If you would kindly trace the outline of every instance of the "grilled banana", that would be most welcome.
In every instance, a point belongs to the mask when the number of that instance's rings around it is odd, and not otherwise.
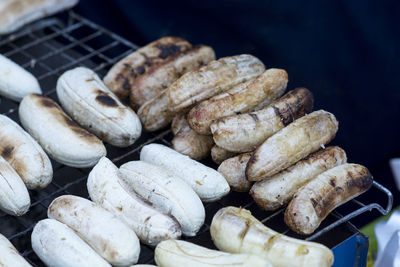
[[[82,67],[78,67],[64,73],[58,80],[57,85],[57,93],[59,101],[68,114],[76,121],[86,129],[105,141],[115,146],[124,147],[131,145],[139,138],[142,130],[140,120],[134,111],[121,103],[115,95],[107,88],[96,74],[92,70]]]
[[[164,239],[176,239],[181,237],[181,230],[179,225],[176,220],[157,210],[147,203],[141,198],[130,188],[123,182],[120,171],[110,160],[104,157],[99,162],[92,170],[88,176],[87,187],[91,199],[105,209],[112,213],[122,221],[126,223],[131,229],[133,229],[141,241],[146,244],[154,246]]]
[[[248,192],[253,184],[253,182],[248,181],[245,175],[246,166],[252,154],[253,153],[245,153],[234,157],[227,159],[221,163],[218,168],[218,172],[222,174],[230,186],[232,190],[240,192]]]
[[[168,240],[160,243],[156,248],[154,258],[159,267],[173,267],[177,266],[182,267],[201,267],[224,266],[229,267],[233,266],[244,267],[273,267],[267,260],[255,255],[247,254],[232,254],[210,249],[196,245],[186,241],[176,240]]]
[[[38,222],[35,226],[32,233],[31,238],[32,247],[34,251],[38,256],[47,266],[62,267],[85,267],[89,266],[104,267],[112,267],[87,244],[72,230],[64,224],[53,219],[45,219]]]
[[[40,88],[39,84],[36,78],[30,73],[14,62],[0,54],[0,95],[18,102],[22,100],[23,97],[32,93],[41,94],[42,92]]]
[[[263,109],[245,114],[231,116],[219,119],[215,121],[211,125],[211,130],[215,142],[219,146],[229,151],[236,152],[245,152],[252,151],[268,138],[286,126],[294,120],[312,111],[313,107],[313,96],[311,92],[305,88],[299,88],[290,91],[282,97]]]
[[[212,159],[215,163],[220,164],[227,159],[234,157],[236,154],[236,153],[228,151],[216,145],[214,145],[211,150],[211,155]]]
[[[48,157],[39,144],[15,122],[6,116],[0,114],[0,155],[9,162],[23,180],[28,189],[40,189],[46,187],[52,180],[53,172],[51,163]]]
[[[216,201],[229,193],[229,186],[223,176],[213,169],[206,166],[166,146],[158,144],[150,144],[143,147],[140,154],[140,159],[147,162],[163,167],[182,179],[190,185],[198,195],[202,201],[207,202]]]
[[[265,69],[264,64],[254,56],[244,54],[236,56],[222,58],[216,61],[212,61],[206,65],[195,71],[188,72],[168,87],[168,94],[169,108],[171,111],[178,112],[193,105],[209,98],[219,93],[227,90],[238,84],[254,78],[261,74]]]
[[[328,143],[334,138],[338,128],[338,123],[334,115],[323,110],[319,110],[298,119],[281,130],[268,139],[260,146],[256,149],[249,161],[246,170],[246,176],[249,181],[260,181],[281,171],[317,150],[322,146]]]
[[[125,224],[110,213],[94,203],[86,199],[71,195],[64,195],[53,200],[48,209],[48,217],[63,223],[73,230],[102,257],[114,266],[128,266],[137,262],[139,257],[140,249],[139,241],[135,233]]]
[[[211,236],[214,243],[218,249],[231,253],[249,253],[264,257],[275,267],[284,267],[288,266],[297,267],[327,267],[332,265],[334,257],[332,251],[328,248],[318,243],[300,240],[280,234],[267,227],[261,222],[251,215],[247,209],[232,207],[226,207],[221,209],[214,215],[210,229]]]
[[[32,267],[19,253],[15,247],[13,245],[7,238],[0,234],[0,258],[1,266],[4,267]]]
[[[182,229],[182,233],[187,236],[195,236],[204,222],[205,218],[205,211],[202,203],[198,196],[188,184],[175,175],[165,169],[149,163],[141,161],[132,161],[122,165],[120,169],[123,179],[129,187],[142,197],[151,203],[162,212],[170,214],[180,223]]]
[[[281,69],[268,69],[253,80],[240,84],[231,89],[226,92],[222,93],[200,103],[193,108],[191,110],[188,115],[188,120],[190,127],[200,134],[211,134],[210,126],[214,120],[228,116],[241,113],[245,113],[263,103],[264,106],[267,100],[270,103],[277,98],[281,96],[286,89],[288,78],[286,71]]]

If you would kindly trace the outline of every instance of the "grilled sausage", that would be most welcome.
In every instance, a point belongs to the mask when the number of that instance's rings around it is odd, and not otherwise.
[[[2,267],[32,267],[19,253],[15,247],[13,245],[7,238],[0,234],[0,262]]]
[[[338,128],[338,123],[334,115],[323,110],[319,110],[298,119],[281,130],[268,139],[260,146],[256,150],[250,159],[246,168],[246,176],[249,181],[259,181],[271,176],[288,167],[328,143],[334,138]]]
[[[372,176],[366,167],[356,164],[343,164],[323,172],[314,179],[299,189],[288,206],[285,212],[285,223],[294,231],[300,234],[307,235],[313,233],[332,210],[353,198],[368,190],[371,186],[373,182]]]
[[[108,88],[112,91],[119,97],[123,99],[129,96],[131,89],[137,78],[146,73],[153,65],[166,60],[170,57],[192,48],[191,44],[179,37],[163,37],[135,51],[118,62],[114,65],[103,79]]]
[[[312,111],[313,107],[313,97],[311,92],[305,88],[299,88],[290,91],[282,97],[263,109],[246,114],[231,116],[216,120],[211,126],[211,130],[214,140],[218,146],[233,152],[245,152],[252,151],[268,138],[286,126],[294,120]]]
[[[93,133],[105,141],[115,146],[124,147],[131,145],[140,137],[142,128],[139,118],[133,110],[122,104],[114,94],[110,91],[93,71],[87,68],[81,67],[67,71],[58,79],[57,86],[57,95],[61,104],[66,111],[72,118],[89,131]]]
[[[143,147],[140,154],[140,160],[142,160],[165,168],[188,183],[198,195],[202,201],[207,202],[216,201],[229,193],[229,186],[223,176],[213,169],[206,166],[166,146],[158,144],[150,144]]]
[[[212,266],[229,267],[233,266],[242,267],[273,267],[270,263],[264,259],[256,255],[246,254],[232,254],[210,249],[196,245],[186,241],[176,240],[168,240],[162,242],[156,247],[154,256],[157,264],[161,267],[173,267],[177,266],[182,267],[214,267]]]
[[[128,266],[137,262],[139,257],[140,249],[139,240],[133,230],[109,212],[87,199],[71,195],[63,195],[53,200],[48,209],[48,217],[63,223],[73,230],[102,257],[114,266]]]
[[[20,104],[19,109],[19,116],[21,123],[24,127],[38,142],[51,158],[65,165],[78,168],[89,167],[95,165],[101,157],[106,155],[106,150],[102,142],[94,135],[79,126],[68,116],[63,112],[61,108],[56,102],[49,98],[38,95],[32,94],[25,97]]]
[[[16,171],[23,180],[28,189],[40,189],[46,187],[52,180],[53,172],[51,163],[48,157],[39,144],[15,122],[6,116],[0,114],[0,154]]]
[[[215,53],[212,47],[200,45],[189,50],[178,53],[161,62],[159,62],[151,66],[148,71],[136,79],[130,91],[130,102],[133,107],[141,106],[146,102],[153,98],[164,90],[185,73],[197,69],[203,65],[215,59]]]
[[[89,266],[104,267],[112,267],[87,244],[72,230],[64,224],[53,219],[45,219],[38,222],[35,226],[32,233],[31,238],[32,247],[34,251],[38,256],[47,266],[62,267],[85,267]]]
[[[222,58],[218,60],[213,61],[197,70],[189,72],[185,74],[171,85],[168,89],[169,110],[177,112],[211,97],[219,93],[227,90],[238,84],[254,78],[264,72],[265,68],[262,62],[254,56],[244,54],[236,56]]]
[[[125,182],[130,188],[134,189],[136,193],[151,203],[162,212],[170,214],[180,223],[182,229],[182,233],[187,236],[195,236],[204,222],[205,218],[205,211],[202,203],[198,196],[188,184],[175,175],[165,169],[149,163],[141,161],[131,161],[120,166],[120,171]]]
[[[265,101],[271,102],[282,95],[286,88],[288,80],[288,76],[285,70],[277,69],[268,69],[253,80],[240,84],[226,92],[222,93],[200,103],[193,108],[191,110],[188,115],[188,121],[191,128],[201,134],[211,134],[210,126],[214,120],[239,113],[245,113],[256,107],[262,102],[265,106]]]
[[[228,159],[222,162],[218,168],[218,172],[223,175],[230,186],[232,190],[240,192],[248,192],[253,184],[253,182],[248,181],[245,175],[245,170],[248,162],[252,154],[253,153],[245,153]]]
[[[172,148],[177,151],[192,158],[192,159],[199,160],[203,159],[210,155],[211,150],[214,144],[213,138],[208,135],[203,135],[199,134],[192,129],[188,124],[185,118],[182,122],[181,129],[177,133],[172,140]]]
[[[242,208],[230,207],[226,207],[219,210],[214,216],[210,228],[210,233],[215,246],[219,249],[231,253],[247,253],[265,257],[275,267],[284,267],[288,266],[297,267],[327,267],[332,265],[334,256],[331,250],[323,245],[313,242],[305,241],[289,237],[278,233],[267,227],[261,222],[251,215],[250,211]]]
[[[135,231],[136,234],[143,243],[154,246],[163,240],[168,239],[176,239],[181,237],[181,230],[179,224],[172,218],[157,210],[140,197],[130,188],[123,183],[122,175],[116,166],[108,159],[104,157],[99,162],[92,170],[89,174],[87,184],[87,188],[91,199],[105,209],[113,214]]]
[[[345,152],[339,147],[330,147],[318,151],[299,161],[285,170],[254,184],[251,189],[250,193],[258,206],[265,210],[274,210],[288,203],[299,188],[323,172],[336,166],[346,163],[347,160]]]
[[[211,150],[211,155],[212,159],[215,163],[220,164],[227,159],[234,157],[236,154],[236,153],[228,151],[216,145],[214,145]]]
[[[36,78],[30,73],[14,62],[0,54],[0,95],[18,102],[22,100],[23,97],[32,93],[41,94],[42,92],[38,82]]]

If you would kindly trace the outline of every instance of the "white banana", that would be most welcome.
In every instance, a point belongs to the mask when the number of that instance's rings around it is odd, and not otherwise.
[[[0,209],[8,214],[16,216],[20,216],[24,214],[28,211],[30,204],[30,199],[28,191],[23,181],[20,177],[8,162],[4,158],[0,156]]]
[[[51,203],[48,209],[48,217],[59,221],[65,224],[73,230],[102,257],[114,266],[128,266],[137,262],[139,257],[140,249],[139,241],[135,233],[125,224],[109,212],[87,199],[71,195],[65,195],[57,198]]]
[[[230,189],[229,185],[223,176],[215,170],[204,165],[166,146],[158,144],[150,144],[143,147],[140,154],[140,160],[148,162],[165,168],[189,184],[198,195],[202,201],[207,202],[216,201],[229,193]]]
[[[180,224],[182,229],[182,233],[187,236],[195,236],[203,224],[205,219],[205,211],[202,202],[192,188],[178,177],[167,170],[158,166],[142,161],[132,161],[121,165],[120,171],[125,182],[142,197],[147,200],[164,213],[173,215]]]
[[[104,267],[112,267],[102,258],[71,229],[64,224],[53,219],[45,219],[38,222],[34,228],[31,237],[32,249],[47,266],[56,267],[85,267],[89,266]]]
[[[50,157],[63,164],[73,167],[81,168],[95,165],[101,157],[106,155],[106,150],[102,142],[95,136],[79,126],[68,116],[64,113],[59,105],[51,99],[34,94],[30,94],[21,101],[19,108],[19,117],[22,125],[38,142]]]
[[[284,267],[288,266],[297,267],[327,267],[332,265],[334,257],[332,251],[323,245],[313,242],[305,241],[289,237],[276,232],[268,227],[251,215],[250,211],[242,208],[230,207],[226,207],[219,210],[214,216],[210,228],[210,233],[213,241],[217,248],[223,251],[234,253],[249,253],[264,257],[271,262],[274,267]]]
[[[21,177],[28,189],[40,189],[45,187],[52,181],[53,173],[51,162],[46,154],[38,143],[16,123],[5,115],[0,115],[0,153],[11,165]]]
[[[99,162],[91,171],[88,178],[87,186],[90,197],[93,201],[112,213],[134,230],[141,241],[145,243],[153,246],[166,239],[178,239],[181,235],[181,230],[179,225],[176,220],[157,210],[148,204],[122,181],[121,174],[117,167],[108,159],[104,157]]]
[[[19,253],[13,245],[7,238],[0,234],[0,266],[5,267],[31,267],[31,266]]]
[[[121,103],[118,98],[112,91],[108,89],[95,72],[87,68],[82,67],[78,67],[64,73],[58,80],[57,85],[57,94],[62,106],[70,116],[86,129],[112,145],[120,147],[125,147],[133,144],[141,136],[142,127],[139,119],[135,112],[130,108]]]
[[[0,54],[0,95],[18,102],[21,101],[24,96],[34,93],[41,94],[42,92],[40,88],[39,84],[36,78],[30,73],[14,62]]]
[[[204,267],[221,266],[260,267],[273,267],[267,260],[256,255],[248,254],[232,254],[210,249],[184,241],[178,240],[168,240],[162,242],[156,247],[155,254],[155,260],[159,267],[173,267],[177,266],[182,267]]]

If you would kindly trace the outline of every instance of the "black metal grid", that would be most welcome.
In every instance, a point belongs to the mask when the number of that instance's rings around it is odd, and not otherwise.
[[[43,20],[25,28],[17,33],[0,39],[0,53],[18,63],[37,77],[45,95],[56,100],[55,87],[58,76],[67,70],[79,66],[85,66],[91,68],[102,77],[112,65],[139,47],[71,11],[58,17]],[[209,233],[209,229],[212,218],[216,211],[225,206],[231,205],[244,207],[248,209],[265,224],[278,232],[299,238],[318,241],[332,248],[358,232],[358,231],[348,220],[369,210],[376,209],[383,214],[387,214],[391,210],[392,202],[392,195],[387,189],[375,182],[372,190],[380,190],[388,199],[387,209],[382,208],[378,203],[364,204],[356,199],[346,204],[344,216],[337,210],[330,214],[313,236],[306,238],[302,237],[289,230],[283,221],[283,208],[275,212],[265,212],[260,210],[248,194],[233,192],[218,202],[205,204],[207,214],[205,223],[197,236],[187,239],[193,242],[207,247],[214,248]],[[32,204],[28,213],[21,217],[14,217],[0,212],[0,232],[8,238],[31,264],[35,266],[43,266],[41,262],[31,249],[30,236],[35,223],[47,217],[47,207],[54,198],[66,194],[72,194],[88,198],[86,179],[90,169],[79,169],[68,167],[52,161],[54,172],[53,182],[46,188],[40,191],[30,191]],[[140,139],[133,145],[127,148],[117,148],[106,144],[108,156],[118,166],[126,162],[139,159],[139,151],[143,145],[154,142],[170,145],[172,137],[170,130],[163,130],[155,133],[143,133]],[[4,98],[0,98],[0,113],[5,114],[18,122],[18,103],[9,100]],[[153,263],[153,248],[142,244],[139,263]],[[208,159],[203,162],[211,167],[217,167]]]

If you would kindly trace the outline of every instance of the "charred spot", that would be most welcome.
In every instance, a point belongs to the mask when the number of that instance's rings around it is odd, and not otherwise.
[[[333,178],[329,180],[329,184],[333,187],[337,186],[336,185],[336,180]]]
[[[145,68],[143,66],[139,66],[136,68],[136,72],[141,75],[142,74],[146,73],[145,72]]]
[[[118,106],[115,100],[108,95],[104,93],[100,95],[99,95],[95,98],[97,102],[98,102],[103,105],[107,106],[112,107]]]
[[[93,135],[76,124],[72,119],[67,116],[63,116],[64,121],[74,132],[78,134],[82,137],[91,138],[95,136]]]
[[[115,81],[119,82],[117,81],[121,80],[124,76],[121,74],[123,73],[120,73],[116,76]]]
[[[129,90],[130,88],[130,83],[128,78],[125,78],[124,82],[123,83],[122,88],[125,90]]]
[[[174,44],[166,44],[168,45],[162,44],[158,44],[156,47],[161,50],[159,57],[163,59],[167,58],[168,56],[176,54],[180,52],[182,47]]]
[[[311,201],[314,208],[316,208],[318,205],[319,207],[319,205],[318,201],[313,198],[310,198]]]
[[[40,104],[45,107],[52,108],[58,108],[58,105],[52,100],[48,98],[43,98],[40,100]]]
[[[288,106],[281,109],[278,107],[273,105],[272,108],[273,108],[276,115],[277,116],[279,117],[282,122],[284,126],[286,126],[293,121],[294,118],[292,112],[291,113],[291,108]]]
[[[4,148],[1,153],[2,157],[6,159],[10,158],[13,154],[14,148],[13,146],[8,146],[4,147]]]
[[[259,120],[258,116],[257,115],[253,113],[249,113],[249,117],[250,115],[252,119],[257,123]]]
[[[366,173],[362,173],[362,175],[363,176],[354,178],[350,170],[348,173],[349,178],[350,177],[352,178],[348,180],[346,186],[350,189],[355,188],[358,190],[364,190],[362,191],[369,189],[372,184],[373,180],[372,176],[367,170]]]

